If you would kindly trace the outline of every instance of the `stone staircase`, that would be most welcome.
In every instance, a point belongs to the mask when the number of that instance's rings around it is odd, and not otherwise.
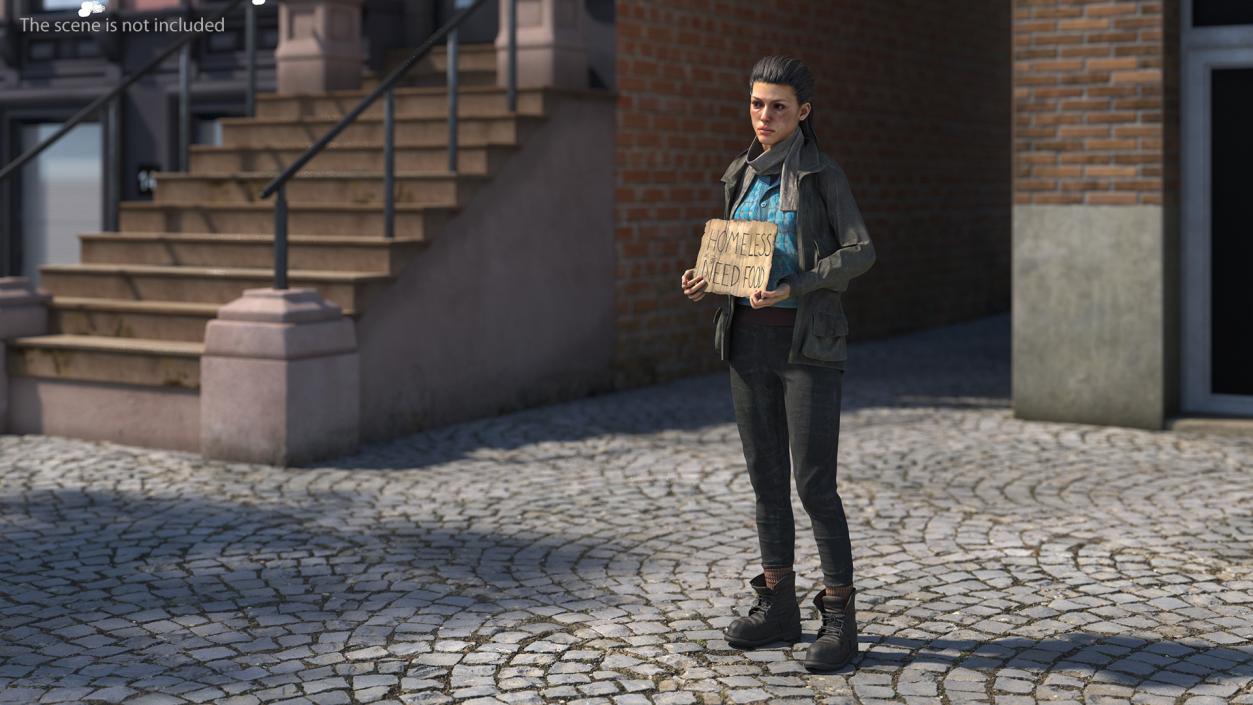
[[[258,200],[262,187],[360,100],[375,78],[360,90],[301,96],[258,95],[256,117],[222,120],[222,146],[192,146],[188,173],[159,173],[153,201],[121,203],[119,231],[81,234],[81,263],[41,267],[41,288],[52,294],[47,335],[9,340],[8,370],[15,387],[27,380],[22,403],[14,404],[14,431],[89,436],[90,399],[104,390],[131,392],[150,390],[197,392],[205,326],[221,305],[238,298],[245,289],[273,286],[274,199]],[[460,66],[468,79],[459,92],[458,169],[448,172],[447,123],[448,95],[443,85],[444,53],[436,52],[411,72],[412,82],[396,92],[396,238],[383,238],[383,108],[381,98],[289,183],[289,286],[312,287],[356,319],[492,178],[546,116],[547,90],[520,90],[516,114],[508,112],[505,91],[495,86],[495,50],[486,45],[463,47]],[[117,438],[102,430],[97,437],[146,445],[190,446],[190,429],[177,442],[159,443],[141,437]],[[60,392],[41,394],[38,384],[54,384]],[[149,413],[160,412],[161,403],[141,405]],[[77,389],[95,389],[91,397],[74,396]]]

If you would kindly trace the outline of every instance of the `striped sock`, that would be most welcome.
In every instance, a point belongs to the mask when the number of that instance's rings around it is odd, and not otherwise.
[[[773,590],[777,584],[788,576],[793,572],[792,567],[763,567],[763,571],[765,576],[766,585],[768,589]]]
[[[842,602],[846,602],[853,589],[852,585],[847,585],[831,586],[825,586],[825,596],[834,597],[838,599]]]

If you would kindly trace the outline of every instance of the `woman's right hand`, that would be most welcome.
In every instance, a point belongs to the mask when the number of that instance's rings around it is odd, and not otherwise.
[[[703,276],[696,276],[696,269],[688,269],[683,274],[681,282],[684,295],[694,302],[702,299],[706,293],[707,282]]]

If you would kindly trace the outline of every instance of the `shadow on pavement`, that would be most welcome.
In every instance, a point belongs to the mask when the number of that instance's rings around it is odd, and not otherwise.
[[[371,469],[414,468],[458,460],[483,449],[509,450],[542,442],[577,442],[593,437],[621,434],[652,434],[668,430],[694,431],[735,422],[726,372],[642,388],[626,390],[434,429],[363,448],[361,452],[321,465],[345,469]],[[853,344],[845,376],[842,409],[845,414],[872,407],[964,408],[975,407],[1009,407],[1010,381],[1010,318],[1004,314],[896,337]]]
[[[273,509],[258,501],[225,502],[185,497],[148,497],[121,491],[50,490],[0,500],[0,676],[65,687],[91,683],[102,674],[138,679],[157,674],[194,679],[212,671],[250,680],[268,673],[253,667],[270,659],[262,654],[302,644],[292,633],[345,631],[338,649],[386,645],[397,623],[410,623],[409,631],[430,633],[462,610],[490,615],[532,606],[642,602],[642,597],[613,593],[590,581],[635,576],[638,567],[604,558],[632,556],[641,550],[600,536],[569,537],[520,529],[515,535],[436,526],[402,516],[370,517],[371,498],[351,493],[311,495],[309,508]],[[498,605],[500,592],[526,585],[531,598]],[[308,628],[289,630],[281,625],[304,622]],[[236,651],[207,652],[225,645]]]

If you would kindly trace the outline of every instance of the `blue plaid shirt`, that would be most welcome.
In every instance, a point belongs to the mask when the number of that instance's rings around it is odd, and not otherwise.
[[[775,241],[772,265],[766,290],[775,290],[782,278],[799,270],[796,242],[796,213],[780,211],[780,175],[756,175],[732,216],[736,220],[751,220],[773,222],[778,226],[778,234]],[[797,298],[789,298],[776,304],[775,307],[797,308],[799,303]],[[749,306],[747,297],[739,297],[736,303]]]

